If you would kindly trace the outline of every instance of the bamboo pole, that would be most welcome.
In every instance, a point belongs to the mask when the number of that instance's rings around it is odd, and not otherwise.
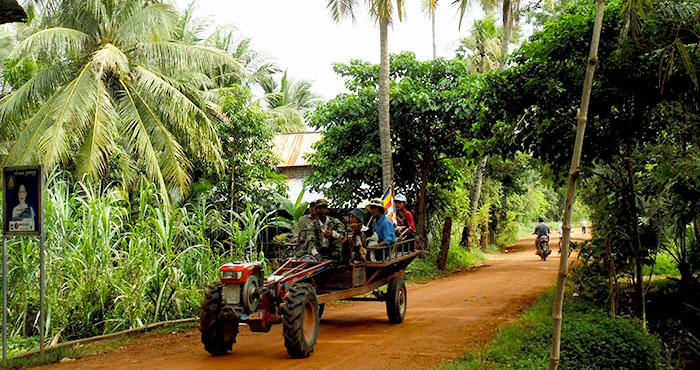
[[[597,0],[597,9],[590,48],[588,63],[582,94],[581,103],[577,116],[578,125],[569,175],[565,211],[563,219],[563,238],[556,292],[554,301],[552,318],[553,323],[552,343],[549,370],[556,370],[560,361],[561,328],[562,324],[562,312],[564,300],[564,293],[566,280],[568,273],[568,266],[569,248],[571,237],[571,215],[575,196],[576,182],[579,175],[581,154],[587,119],[587,115],[595,69],[598,59],[598,49],[604,12],[605,0]]]

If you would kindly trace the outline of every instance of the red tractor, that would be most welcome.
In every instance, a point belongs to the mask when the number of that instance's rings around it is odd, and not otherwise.
[[[310,256],[289,259],[279,268],[265,279],[260,262],[235,262],[223,264],[220,269],[220,281],[209,287],[202,303],[200,314],[200,331],[205,349],[212,355],[223,355],[231,350],[239,330],[239,323],[246,323],[252,332],[269,332],[272,325],[282,323],[285,346],[289,355],[294,358],[307,357],[313,352],[319,330],[319,323],[326,303],[338,300],[370,300],[386,302],[387,314],[390,323],[401,323],[405,317],[407,304],[406,287],[403,278],[405,269],[420,252],[416,250],[416,240],[406,240],[387,247],[367,247],[369,262],[350,264],[339,264],[334,261],[319,261]],[[388,284],[386,292],[382,292],[377,289]],[[370,292],[374,294],[370,297],[357,297]]]

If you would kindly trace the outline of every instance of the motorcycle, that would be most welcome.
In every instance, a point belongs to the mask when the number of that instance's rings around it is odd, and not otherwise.
[[[549,246],[549,237],[545,235],[543,235],[539,237],[538,249],[538,254],[544,262],[547,258],[552,252],[552,251]]]

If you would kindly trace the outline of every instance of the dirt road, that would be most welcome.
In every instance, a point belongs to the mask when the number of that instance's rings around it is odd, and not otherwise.
[[[499,327],[516,319],[522,310],[526,309],[540,293],[554,282],[559,261],[557,250],[558,235],[554,233],[551,240],[554,252],[548,261],[542,262],[534,253],[534,238],[523,239],[503,253],[492,257],[487,267],[453,275],[425,284],[408,286],[408,311],[404,324],[394,325],[388,324],[384,304],[375,302],[353,302],[327,306],[315,351],[309,359],[291,360],[286,353],[280,326],[276,326],[268,334],[252,333],[243,326],[231,353],[221,357],[212,357],[205,352],[196,329],[181,333],[166,335],[148,335],[143,339],[116,350],[101,355],[45,367],[49,369],[188,369],[217,370],[227,368],[250,369],[335,369],[343,368],[392,369],[421,369],[436,366],[488,341]],[[583,238],[579,228],[573,238]]]

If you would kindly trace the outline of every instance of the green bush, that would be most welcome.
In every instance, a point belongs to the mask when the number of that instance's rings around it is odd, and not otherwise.
[[[644,330],[639,323],[628,319],[611,317],[588,302],[568,296],[566,301],[562,334],[560,369],[594,369],[598,370],[611,369],[639,369],[649,370],[666,368],[658,339]],[[485,349],[468,354],[454,363],[444,366],[449,369],[544,369],[548,367],[552,328],[551,321],[551,310],[553,299],[553,291],[542,295],[533,307],[522,316],[520,322],[503,328]]]
[[[460,270],[465,270],[478,264],[485,260],[485,254],[479,250],[468,251],[457,245],[453,245],[448,252],[447,268],[449,271]]]
[[[448,254],[447,271],[442,271],[437,268],[437,260],[439,252],[439,246],[433,243],[422,258],[415,259],[406,270],[407,277],[409,281],[418,282],[423,282],[456,271],[468,269],[484,261],[486,257],[484,253],[478,250],[469,252],[455,243],[452,245]]]
[[[673,258],[668,252],[662,252],[657,255],[655,264],[653,266],[653,275],[680,276],[680,273],[677,267],[677,263]],[[650,274],[652,266],[648,265],[643,266],[643,271],[644,275],[648,276]]]

